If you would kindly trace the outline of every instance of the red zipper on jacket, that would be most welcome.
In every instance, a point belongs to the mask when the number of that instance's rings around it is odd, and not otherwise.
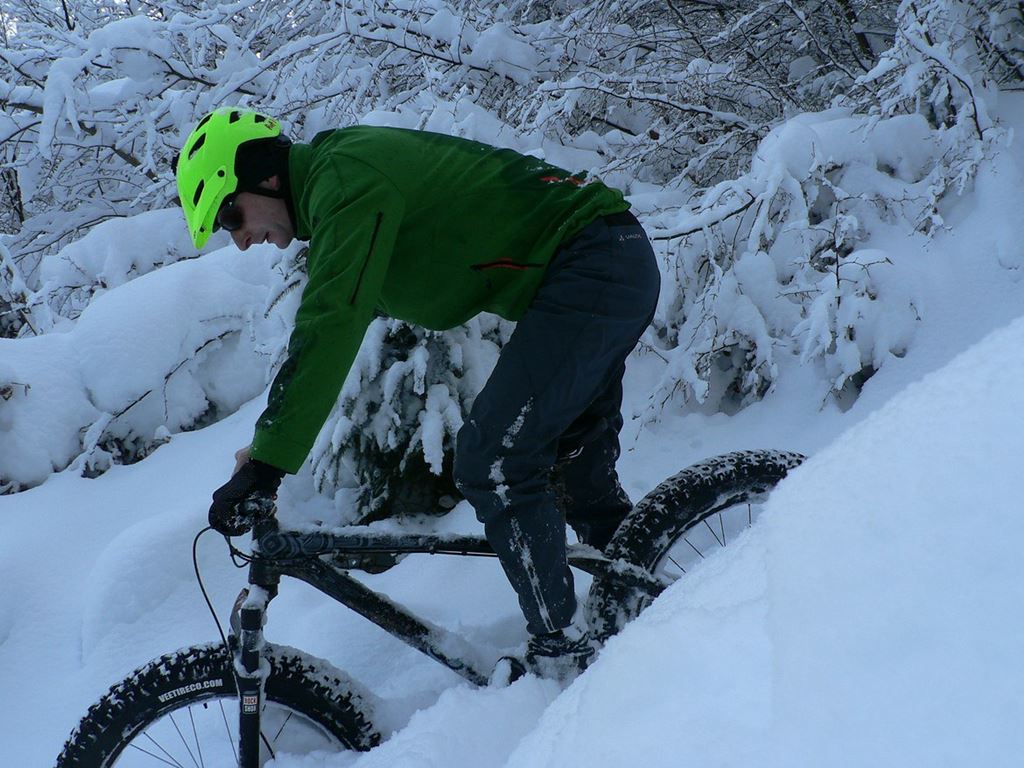
[[[519,271],[525,271],[531,269],[543,268],[546,265],[537,263],[521,263],[512,261],[511,259],[504,258],[495,261],[471,265],[471,269],[475,271],[481,271],[489,269],[509,269]]]

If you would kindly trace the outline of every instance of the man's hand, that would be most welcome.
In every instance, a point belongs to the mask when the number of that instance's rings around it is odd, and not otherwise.
[[[214,492],[212,504],[209,511],[209,524],[217,531],[227,536],[237,536],[246,533],[257,520],[272,514],[277,490],[285,471],[259,461],[250,459],[246,450],[246,459],[227,483]],[[242,458],[236,453],[236,458]]]

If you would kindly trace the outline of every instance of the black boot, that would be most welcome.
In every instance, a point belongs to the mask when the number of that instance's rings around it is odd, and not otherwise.
[[[566,683],[570,682],[587,668],[595,656],[596,650],[586,630],[573,623],[562,630],[531,636],[524,659],[508,656],[501,657],[496,664],[490,679],[490,684],[501,687],[510,685],[529,673]]]
[[[595,648],[590,639],[588,632],[574,623],[564,628],[550,633],[533,635],[528,644],[525,662],[528,670],[541,677],[569,682],[583,672],[594,658]]]

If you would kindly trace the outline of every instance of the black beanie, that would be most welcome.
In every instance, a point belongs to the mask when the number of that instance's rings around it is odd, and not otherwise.
[[[263,181],[277,175],[286,183],[288,174],[288,158],[291,142],[286,136],[250,140],[240,145],[235,153],[235,174],[239,181],[239,190],[248,190],[256,187]]]
[[[276,137],[251,140],[240,145],[236,151],[235,160],[235,174],[239,181],[238,191],[247,191],[267,196],[279,198],[284,201],[293,230],[298,232],[298,221],[291,193],[288,163],[291,141],[282,134]],[[280,180],[280,187],[275,193],[258,187],[261,182],[276,175]]]

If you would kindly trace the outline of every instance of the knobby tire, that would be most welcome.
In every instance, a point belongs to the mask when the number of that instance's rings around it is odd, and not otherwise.
[[[611,558],[625,560],[652,573],[657,573],[659,565],[673,546],[707,518],[728,507],[754,501],[768,493],[788,472],[805,460],[802,455],[791,452],[760,450],[735,452],[711,458],[687,468],[665,480],[639,502],[605,549],[605,554]],[[631,587],[607,578],[595,578],[586,603],[586,613],[591,632],[600,642],[621,630],[649,604],[653,598]]]
[[[58,768],[112,768],[137,736],[158,720],[175,712],[183,712],[195,705],[219,700],[237,703],[238,698],[231,654],[220,643],[183,649],[151,661],[111,688],[103,698],[92,706],[68,740],[57,761]],[[373,725],[373,696],[344,674],[320,660],[309,657],[293,649],[268,644],[265,655],[271,667],[264,687],[267,702],[303,716],[324,731],[342,749],[365,751],[379,744],[380,737]]]

